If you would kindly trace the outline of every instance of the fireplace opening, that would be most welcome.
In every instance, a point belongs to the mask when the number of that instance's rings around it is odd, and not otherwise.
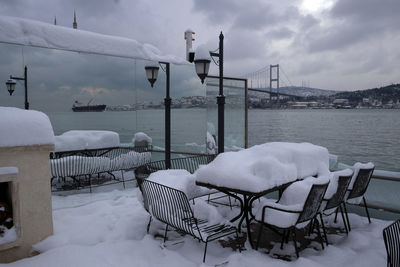
[[[11,182],[0,182],[0,243],[4,243],[2,239],[9,239],[10,231],[13,227],[14,225],[13,218],[12,195],[11,187]]]

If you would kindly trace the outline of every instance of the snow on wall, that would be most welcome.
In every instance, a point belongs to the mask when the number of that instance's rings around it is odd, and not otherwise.
[[[170,55],[163,55],[159,49],[149,44],[142,44],[135,40],[126,38],[106,35],[54,25],[33,20],[19,18],[6,16],[0,16],[0,42],[14,44],[71,51],[97,54],[120,57],[158,61],[164,61],[176,64],[188,64],[187,60]]]
[[[10,107],[0,107],[0,147],[26,146],[35,145],[52,145],[55,141],[53,129],[48,116],[41,112],[32,110],[27,110]]]
[[[200,166],[196,173],[196,180],[200,182],[207,183],[222,187],[229,187],[254,192],[258,192],[302,178],[309,176],[329,174],[329,154],[326,148],[308,143],[293,143],[275,142],[273,143],[267,143],[236,152],[228,152],[218,155],[216,159],[207,165]]]
[[[115,132],[111,131],[105,131],[83,130],[72,130],[66,132],[59,136],[55,136],[55,152],[64,151],[70,151],[88,149],[108,148],[113,147],[118,147],[120,144],[119,134]]]
[[[19,171],[17,167],[0,167],[0,175],[6,175],[13,174],[17,174]]]

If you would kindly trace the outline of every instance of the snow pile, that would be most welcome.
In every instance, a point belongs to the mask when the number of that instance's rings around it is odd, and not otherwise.
[[[96,149],[103,148],[118,147],[120,144],[119,134],[115,132],[111,131],[104,131],[82,130],[72,130],[66,132],[59,136],[55,137],[55,152],[65,151],[69,151],[89,149]]]
[[[128,58],[168,62],[176,64],[188,64],[184,59],[169,55],[164,55],[155,46],[148,44],[142,44],[135,40],[119,37],[111,36],[59,26],[32,20],[5,16],[0,16],[0,42],[21,45],[25,45],[46,48],[88,53]]]
[[[318,267],[322,266],[331,267],[341,266],[366,267],[386,266],[386,254],[381,230],[391,222],[373,219],[370,225],[367,219],[353,214],[349,214],[353,229],[349,235],[328,233],[331,244],[322,251],[318,251],[311,247],[301,251],[299,259],[289,262],[273,258],[262,250],[253,250],[247,242],[246,249],[240,253],[229,248],[222,248],[219,242],[210,242],[208,246],[206,264],[202,263],[204,244],[199,242],[190,236],[181,236],[173,231],[168,231],[168,239],[165,245],[161,245],[165,227],[162,223],[153,221],[150,230],[150,234],[146,234],[146,226],[150,217],[137,197],[139,190],[135,188],[126,190],[89,194],[81,194],[64,197],[53,196],[53,212],[54,234],[33,247],[42,254],[5,265],[12,267],[23,267],[72,266],[76,267],[143,266],[224,266],[232,267],[241,266]],[[233,211],[228,207],[219,206],[215,212],[222,214],[226,212],[234,217],[239,211],[236,207]],[[197,208],[204,210],[207,204],[196,200],[194,211],[197,217]],[[290,242],[284,246],[294,249]]]
[[[211,190],[204,187],[197,186],[195,183],[195,176],[186,170],[174,170],[163,170],[152,173],[148,178],[148,180],[170,187],[174,188],[181,191],[185,193],[188,199],[192,199],[196,197],[211,193]]]
[[[216,154],[217,152],[217,148],[214,137],[207,131],[206,144],[207,154]]]
[[[321,175],[329,173],[329,160],[328,151],[326,148],[308,143],[293,143],[276,142],[272,143],[267,143],[236,152],[228,152],[218,155],[217,158],[208,165],[200,166],[196,173],[196,180],[203,183],[212,184],[221,187],[228,187],[257,193],[295,180],[309,176]]]
[[[135,146],[150,146],[152,143],[152,138],[145,133],[141,132],[136,132],[132,140],[132,142],[134,145]]]
[[[1,245],[13,242],[17,240],[17,235],[15,229],[15,227],[13,227],[9,229],[1,225],[0,226],[0,245]]]
[[[32,110],[26,110],[10,107],[0,107],[0,147],[26,146],[37,145],[50,145],[54,144],[54,132],[48,116],[41,112]],[[0,28],[0,34],[2,32]]]

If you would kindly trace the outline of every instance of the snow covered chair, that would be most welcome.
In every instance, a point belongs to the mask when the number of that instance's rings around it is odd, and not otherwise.
[[[344,169],[346,170],[337,171],[332,173],[330,178],[330,182],[321,205],[319,214],[322,227],[326,243],[328,246],[328,241],[325,226],[323,221],[322,214],[327,216],[332,214],[339,209],[341,213],[346,233],[348,233],[347,225],[342,207],[343,201],[352,177],[353,173],[352,169]]]
[[[309,177],[301,181],[296,182],[287,187],[278,202],[271,202],[263,203],[263,207],[256,212],[256,221],[261,222],[256,248],[258,249],[260,238],[261,240],[262,230],[264,225],[283,231],[282,237],[281,250],[283,247],[284,240],[289,238],[290,234],[292,234],[297,257],[299,257],[299,253],[296,241],[296,228],[304,228],[312,222],[315,222],[318,236],[323,250],[324,248],[319,222],[315,219],[326,191],[329,183],[329,179]]]
[[[219,239],[227,235],[236,234],[238,237],[237,229],[231,225],[219,224],[210,224],[205,220],[195,218],[187,197],[185,193],[181,191],[158,183],[144,179],[139,183],[139,187],[142,193],[144,206],[150,215],[150,219],[147,228],[147,232],[149,232],[152,217],[166,224],[164,239],[164,243],[167,237],[168,225],[174,228],[179,232],[190,235],[196,239],[205,243],[203,262],[205,262],[208,242]]]
[[[383,236],[387,253],[387,266],[390,267],[400,267],[400,219],[383,229]]]
[[[363,201],[365,209],[368,219],[369,223],[371,223],[370,214],[369,216],[368,207],[364,195],[366,191],[372,176],[374,169],[374,164],[370,162],[365,164],[359,163],[354,164],[354,173],[345,197],[343,204],[346,216],[347,222],[348,230],[351,231],[350,221],[349,220],[346,206],[346,202],[352,204],[359,204]]]

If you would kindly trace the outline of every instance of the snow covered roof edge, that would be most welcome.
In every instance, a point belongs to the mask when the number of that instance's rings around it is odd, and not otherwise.
[[[127,58],[148,60],[155,61],[163,61],[181,65],[189,63],[185,59],[170,55],[163,55],[159,49],[150,44],[142,44],[135,40],[126,38],[106,35],[54,25],[33,20],[19,18],[7,16],[0,16],[0,42],[5,43],[30,46],[70,51],[104,55]]]

